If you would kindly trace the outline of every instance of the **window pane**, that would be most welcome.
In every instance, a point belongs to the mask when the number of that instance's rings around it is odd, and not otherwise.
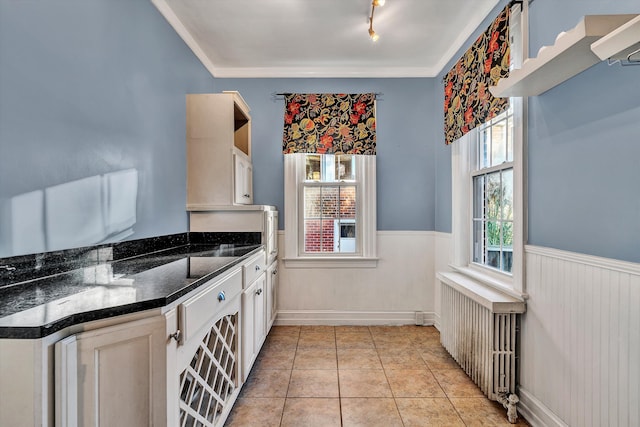
[[[503,210],[502,215],[502,219],[513,220],[513,170],[509,169],[502,172],[502,208]]]
[[[304,187],[304,219],[315,218],[321,218],[321,187]]]
[[[513,223],[511,222],[503,222],[502,225],[503,240],[502,247],[508,249],[512,249],[513,247]]]
[[[334,249],[335,252],[348,253],[352,253],[356,252],[356,225],[355,220],[346,220],[335,221],[335,225],[336,229],[334,233],[335,244]]]
[[[340,204],[340,212],[339,217],[343,219],[356,219],[356,186],[344,186],[340,188],[339,202]]]
[[[500,235],[501,231],[500,222],[496,221],[487,221],[486,224],[485,237],[486,243],[488,250],[500,250],[501,237]]]
[[[339,198],[340,194],[339,187],[333,187],[323,186],[321,194],[322,217],[335,219],[339,218]]]
[[[342,252],[355,253],[357,248],[356,239],[357,221],[356,186],[322,185],[324,186],[304,186],[304,252]]]
[[[484,263],[484,225],[483,221],[473,221],[473,262],[478,263]]]
[[[486,209],[485,214],[487,219],[500,219],[502,203],[501,196],[501,187],[500,178],[501,172],[497,171],[486,175],[485,195]]]
[[[499,165],[506,161],[507,139],[507,123],[505,119],[496,123],[491,128],[491,166]]]
[[[485,127],[480,130],[479,140],[478,159],[478,168],[482,169],[490,166],[490,151],[489,153],[491,143],[490,138],[490,128]]]
[[[333,252],[334,238],[334,220],[311,219],[311,220],[304,220],[304,242],[305,252]]]
[[[509,162],[513,161],[513,116],[509,116],[508,118],[507,133],[507,161]]]
[[[512,271],[513,259],[513,251],[511,250],[506,250],[502,252],[502,270],[509,273]]]
[[[500,245],[500,223],[496,221],[486,221],[486,245],[485,250],[486,256],[485,265],[500,269],[500,252],[501,254]]]
[[[335,174],[336,180],[341,181],[351,181],[355,180],[355,158],[351,155],[336,155],[335,170]]]
[[[321,155],[306,154],[306,171],[305,178],[308,180],[313,180],[318,181],[322,179],[321,166]]]
[[[482,219],[484,216],[484,208],[485,204],[484,199],[484,187],[485,179],[483,175],[474,177],[473,182],[473,219]]]

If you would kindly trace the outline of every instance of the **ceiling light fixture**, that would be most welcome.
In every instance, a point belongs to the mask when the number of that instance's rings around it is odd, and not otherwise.
[[[385,4],[385,0],[373,0],[372,3],[371,14],[369,18],[369,27],[368,32],[370,37],[373,42],[375,42],[379,39],[379,35],[374,31],[373,26],[373,22],[374,12],[376,7],[382,6]]]

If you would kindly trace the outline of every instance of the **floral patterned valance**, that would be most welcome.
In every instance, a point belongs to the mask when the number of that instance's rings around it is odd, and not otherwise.
[[[284,133],[283,131],[283,153],[355,154],[376,155],[376,148],[375,94],[285,94]]]
[[[494,98],[489,91],[489,86],[496,85],[499,79],[507,77],[509,72],[510,56],[509,29],[509,15],[510,9],[508,5],[499,15],[484,33],[480,35],[476,41],[458,61],[445,77],[444,124],[445,140],[446,144],[450,144],[461,137],[472,129],[484,123],[507,109],[509,105],[509,98]]]

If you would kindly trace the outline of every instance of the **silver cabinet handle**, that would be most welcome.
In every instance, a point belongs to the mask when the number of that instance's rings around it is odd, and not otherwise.
[[[243,197],[248,198],[251,196],[248,194],[244,194]]]
[[[262,291],[263,291],[262,288],[259,288],[256,292],[257,295],[261,295]]]
[[[260,266],[258,265],[255,266],[255,271],[259,271],[260,270]]]
[[[217,298],[219,302],[221,302],[225,300],[226,298],[225,292],[224,291],[220,291],[217,297]]]
[[[181,339],[181,332],[179,329],[174,333],[169,335],[169,338],[173,338],[175,341],[179,343]]]

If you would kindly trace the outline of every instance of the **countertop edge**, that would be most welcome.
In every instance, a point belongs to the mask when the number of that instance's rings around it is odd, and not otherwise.
[[[157,298],[133,303],[77,313],[70,315],[47,324],[35,326],[0,326],[0,339],[41,339],[64,329],[85,323],[107,319],[115,317],[168,306],[191,293],[196,291],[202,286],[263,250],[264,246],[260,245],[258,247],[204,276],[185,287],[162,298]]]

